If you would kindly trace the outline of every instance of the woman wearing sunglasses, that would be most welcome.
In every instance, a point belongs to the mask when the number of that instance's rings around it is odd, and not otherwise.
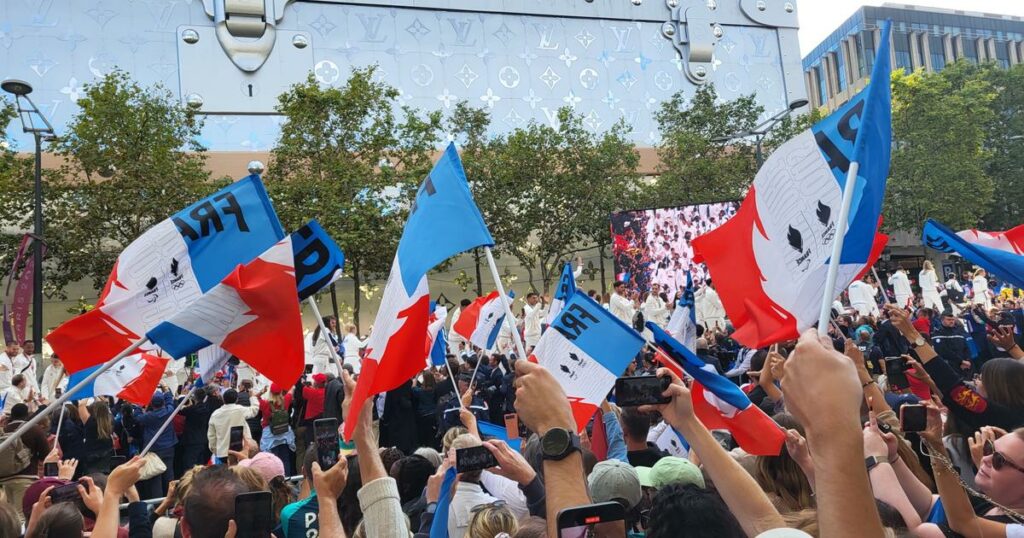
[[[926,430],[920,433],[922,439],[927,443],[935,479],[949,528],[967,538],[1024,538],[1024,428],[1019,428],[994,440],[986,440],[983,446],[983,455],[975,479],[978,491],[988,503],[983,506],[981,515],[977,514],[972,506],[968,493],[962,485],[943,448],[942,439],[942,422],[939,408],[933,402],[926,402],[928,409],[928,421]]]

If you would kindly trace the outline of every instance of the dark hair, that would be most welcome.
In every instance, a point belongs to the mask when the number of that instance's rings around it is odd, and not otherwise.
[[[312,338],[312,342],[315,346],[319,338],[321,330],[321,325],[318,323],[314,330]],[[324,327],[330,327],[330,321],[334,319],[333,316],[323,316],[321,319]]]
[[[395,447],[387,447],[378,449],[385,472],[390,472],[392,466],[406,455],[401,450]]]
[[[538,296],[539,295],[535,292],[531,292],[533,291],[526,293],[526,298],[529,299],[529,298]]]
[[[546,520],[537,516],[531,516],[520,520],[518,529],[513,538],[547,538],[547,527]]]
[[[12,421],[22,421],[26,420],[29,416],[29,409],[27,405],[23,403],[18,403],[11,407],[10,417]]]
[[[651,424],[650,414],[642,413],[633,408],[624,408],[620,416],[623,432],[628,435],[631,439],[638,440],[646,440]]]
[[[236,496],[249,491],[248,486],[227,465],[215,465],[197,472],[193,478],[189,493],[184,501],[184,522],[188,527],[193,538],[222,538],[226,532],[229,520],[234,518]]]
[[[13,376],[11,383],[12,386],[17,386],[27,379],[26,378],[23,374],[17,374]]]
[[[84,518],[74,503],[58,503],[51,506],[44,511],[36,524],[31,538],[55,538],[82,537],[84,529]],[[18,536],[17,532],[9,536]]]
[[[692,484],[670,484],[659,490],[653,498],[647,530],[647,538],[673,538],[684,534],[689,538],[713,538],[732,537],[741,538],[747,536],[725,503],[717,494]]]
[[[229,389],[223,392],[223,400],[225,404],[235,404],[238,400],[238,392],[234,389]]]
[[[428,478],[435,472],[433,465],[424,457],[417,455],[411,455],[403,458],[395,463],[393,477],[396,481],[400,497],[400,503],[404,505],[411,500],[418,498],[422,494]]]
[[[470,306],[473,302],[468,299],[462,299],[460,302],[460,306],[463,308]]]
[[[348,465],[348,475],[345,486],[338,498],[337,502],[339,515],[347,536],[354,536],[359,522],[363,519],[363,515],[357,493],[363,486],[357,456],[347,457]]]
[[[625,282],[621,280],[615,280],[613,284],[613,289],[618,287],[626,285],[626,282]]]
[[[1024,390],[1020,389],[1024,386],[1024,364],[1014,359],[1008,358],[997,358],[986,361],[981,370],[981,378],[986,397],[994,403],[1013,408],[1020,412],[1024,407]]]

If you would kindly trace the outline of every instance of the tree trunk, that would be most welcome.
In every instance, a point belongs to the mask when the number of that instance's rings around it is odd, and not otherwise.
[[[481,274],[480,251],[479,247],[474,248],[474,255],[476,278],[477,297],[483,296],[482,279]]]
[[[340,332],[341,326],[341,321],[339,315],[337,297],[335,283],[332,282],[330,286],[330,295],[333,313],[334,316],[338,324],[339,330]]]
[[[360,295],[361,291],[360,286],[360,276],[359,265],[357,261],[353,261],[354,300],[353,305],[353,324],[356,326],[357,334],[361,334],[360,323]]]

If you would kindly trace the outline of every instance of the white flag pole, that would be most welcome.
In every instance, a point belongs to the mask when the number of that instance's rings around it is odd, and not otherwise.
[[[887,288],[883,285],[876,270],[874,266],[872,268],[872,272],[876,281],[876,282],[881,289],[883,298],[883,304],[893,304],[889,299],[887,292]]]
[[[856,160],[850,163],[843,191],[842,203],[837,222],[836,238],[834,242],[829,264],[820,313],[817,326],[819,335],[827,337],[832,303],[835,297],[834,290],[840,265],[839,263],[848,226],[848,221],[859,169],[859,164]]]
[[[59,438],[65,413],[65,406],[61,405],[61,412],[59,416],[58,423],[56,431],[55,443],[55,447],[59,449]]]
[[[150,340],[146,337],[142,337],[129,346],[73,387],[69,387],[58,399],[48,405],[43,411],[39,412],[0,444],[0,452],[7,448],[27,431],[38,423],[58,406],[62,406],[71,396],[85,386],[92,382],[103,373],[107,371],[123,358],[132,353],[141,346]]]
[[[515,318],[512,312],[510,304],[499,275],[492,251],[491,247],[487,246],[485,249],[486,258],[505,311],[505,321],[509,328],[518,354],[517,359],[527,359],[526,351],[520,335],[515,325]]]
[[[172,422],[174,418],[183,408],[190,398],[191,394],[184,398],[163,423],[152,438],[139,455],[140,457],[144,457],[155,443],[160,436]],[[255,397],[252,393],[249,397]]]
[[[460,409],[465,407],[462,403],[461,396],[459,393],[456,378],[451,369],[450,364],[446,358],[445,365],[448,371],[451,382],[453,386],[453,389],[459,402]]]
[[[330,344],[330,334],[323,322],[323,318],[312,295],[307,300],[316,318],[321,331]],[[335,361],[338,367],[339,375],[342,368],[342,362],[338,356],[335,347],[332,345],[328,345],[331,356]],[[336,320],[339,325],[339,334],[340,332],[340,322]]]

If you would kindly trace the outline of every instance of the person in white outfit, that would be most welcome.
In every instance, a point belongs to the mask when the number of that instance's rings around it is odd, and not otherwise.
[[[661,297],[661,286],[657,283],[653,283],[651,291],[640,308],[646,321],[651,321],[661,327],[665,327],[668,320],[668,309],[665,301]]]
[[[42,397],[48,402],[52,402],[57,398],[56,389],[66,390],[68,379],[61,362],[57,356],[51,356],[51,364],[45,368],[40,389]]]
[[[940,313],[943,309],[940,293],[940,287],[934,267],[931,261],[927,260],[923,262],[923,267],[919,274],[919,282],[922,292],[923,307],[931,308]]]
[[[14,367],[14,374],[22,374],[26,376],[27,387],[39,394],[37,370],[37,364],[34,355],[34,344],[31,340],[27,340],[23,343],[22,352],[15,356],[13,361]]]
[[[902,266],[898,266],[896,272],[889,276],[888,280],[888,284],[893,287],[893,291],[895,296],[895,304],[901,307],[907,307],[913,297],[913,293],[911,287],[909,279],[906,272]]]
[[[851,306],[862,316],[873,316],[877,318],[880,314],[877,302],[875,298],[879,293],[879,289],[873,278],[869,274],[862,279],[852,282],[848,289],[848,293]]]
[[[460,302],[460,307],[456,309],[452,315],[449,325],[449,328],[446,332],[446,336],[448,340],[449,353],[458,357],[463,349],[463,345],[467,343],[467,340],[452,330],[450,328],[455,326],[461,315],[462,310],[471,305],[472,301],[463,298]]]
[[[960,305],[962,305],[964,296],[964,290],[954,272],[950,272],[947,276],[948,277],[945,283],[946,299],[954,316],[958,316],[961,311]]]
[[[354,324],[348,324],[346,328],[346,334],[342,341],[342,345],[344,353],[344,363],[352,366],[354,373],[358,374],[361,369],[361,359],[360,350],[366,347],[368,339],[360,339],[356,331],[357,329]],[[340,371],[334,375],[340,376]]]
[[[526,297],[526,303],[523,307],[524,323],[523,327],[526,352],[530,354],[530,348],[535,347],[539,341],[542,333],[542,323],[547,315],[547,302],[539,295],[535,292],[529,292]]]
[[[972,303],[981,305],[985,308],[986,312],[991,308],[991,299],[992,295],[989,289],[986,270],[979,268],[974,273],[972,281],[972,288],[973,294]]]
[[[724,330],[726,327],[726,313],[723,305],[717,292],[712,285],[709,279],[695,294],[696,321],[709,329],[720,329]]]
[[[624,322],[627,326],[632,327],[637,305],[626,296],[627,292],[626,283],[622,281],[615,281],[613,285],[614,292],[611,295],[609,301],[609,309],[612,314],[619,319]]]
[[[339,365],[333,356],[337,353],[338,339],[336,334],[337,328],[337,320],[332,316],[326,316],[322,318],[323,325],[327,328],[327,335],[322,333],[319,322],[315,328],[311,341],[313,348],[313,363],[312,374],[327,373],[331,373],[336,376],[340,375]],[[358,372],[358,364],[354,366]],[[333,347],[334,353],[331,352]]]
[[[0,392],[10,387],[12,383],[12,378],[15,373],[14,368],[14,359],[19,353],[19,346],[13,342],[7,342],[5,351],[0,352]]]

